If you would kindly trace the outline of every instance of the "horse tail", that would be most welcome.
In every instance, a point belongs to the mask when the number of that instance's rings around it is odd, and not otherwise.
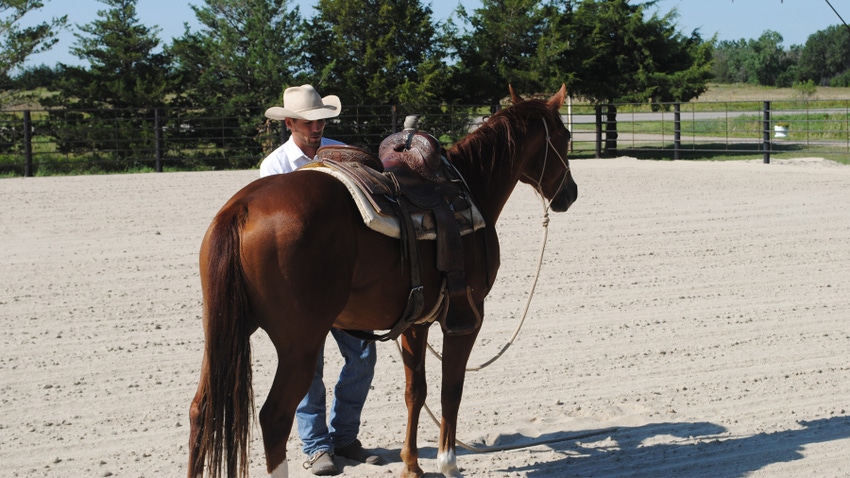
[[[208,261],[203,285],[204,299],[205,359],[198,395],[200,395],[200,415],[199,452],[194,463],[200,471],[205,460],[211,477],[219,477],[224,470],[227,476],[248,476],[248,445],[251,419],[254,413],[254,402],[252,384],[250,336],[254,329],[249,318],[250,308],[246,292],[247,288],[241,261],[241,234],[247,215],[247,209],[237,202],[219,213],[205,238],[207,254],[201,259]]]

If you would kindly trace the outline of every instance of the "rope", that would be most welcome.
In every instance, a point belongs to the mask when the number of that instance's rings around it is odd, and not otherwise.
[[[539,278],[546,245],[548,238],[548,226],[549,222],[548,205],[542,192],[538,186],[537,191],[542,201],[544,210],[542,223],[543,231],[535,276],[530,287],[524,309],[520,320],[510,339],[495,356],[478,366],[466,368],[466,371],[479,371],[498,360],[510,347],[518,336],[525,321]],[[473,453],[484,453],[517,449],[573,439],[583,438],[616,430],[615,427],[582,434],[546,439],[523,444],[486,447],[477,447],[467,444],[456,438],[455,444]],[[435,424],[439,428],[440,422],[430,408],[427,403],[423,403],[424,408]],[[433,348],[430,343],[426,343],[428,349],[436,356],[438,360],[442,361],[442,355]],[[403,356],[403,352],[398,338],[395,341],[399,354]]]
[[[493,363],[501,357],[515,341],[525,321],[539,278],[546,245],[548,238],[549,212],[549,206],[543,193],[541,184],[543,175],[548,158],[549,146],[554,151],[566,169],[561,187],[566,180],[569,167],[564,159],[552,144],[545,118],[543,122],[546,133],[547,147],[544,154],[543,168],[541,168],[541,178],[537,181],[531,180],[535,182],[535,190],[540,198],[543,205],[543,218],[542,222],[543,230],[535,275],[532,282],[521,318],[512,336],[496,355],[478,366],[466,368],[466,371],[479,371]],[[483,453],[519,449],[550,443],[588,437],[616,431],[617,427],[613,427],[564,437],[555,437],[522,444],[485,447],[477,447],[468,445],[456,438],[455,444],[473,453]],[[441,424],[428,405],[424,403],[424,408],[435,424],[439,429]],[[430,343],[426,343],[427,347],[438,360],[443,361],[442,355],[433,348]],[[403,357],[403,352],[398,338],[395,342],[399,352]]]
[[[826,2],[833,11],[838,17],[847,29],[850,30],[850,25],[847,24],[836,9],[832,5],[829,0],[825,0]]]
[[[466,371],[479,371],[493,363],[501,357],[512,345],[519,334],[524,324],[539,278],[543,260],[546,245],[548,238],[548,226],[549,222],[548,207],[542,192],[538,190],[544,208],[542,221],[543,231],[536,269],[535,273],[520,320],[511,337],[503,347],[491,358],[482,364],[472,367],[466,368]],[[442,355],[437,351],[428,343],[427,348],[438,360],[442,361]]]
[[[473,453],[488,453],[502,451],[522,449],[546,444],[579,439],[615,432],[620,429],[617,426],[585,432],[536,440],[526,443],[512,445],[490,446],[476,446],[467,444],[459,439],[455,439],[456,445]],[[438,429],[441,425],[439,421],[426,402],[423,407]],[[402,349],[397,339],[395,342],[401,355]]]
[[[518,335],[525,321],[536,287],[539,277],[548,236],[549,214],[548,216],[549,207],[542,189],[542,182],[548,160],[549,149],[552,149],[559,159],[564,167],[565,171],[560,188],[562,188],[567,178],[567,174],[570,169],[568,164],[557,150],[552,143],[548,125],[543,118],[543,123],[545,131],[547,146],[544,152],[543,166],[541,169],[540,179],[536,180],[529,178],[535,185],[535,190],[541,200],[543,207],[543,232],[535,276],[528,294],[524,310],[518,325],[512,336],[497,354],[489,360],[475,367],[466,368],[466,371],[479,371],[493,363],[501,357],[513,343]],[[430,343],[426,343],[427,348],[438,360],[442,361],[442,355],[433,348]]]

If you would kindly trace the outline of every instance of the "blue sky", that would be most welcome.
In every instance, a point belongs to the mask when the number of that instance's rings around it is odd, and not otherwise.
[[[674,8],[678,9],[680,30],[688,33],[698,28],[705,39],[717,33],[720,40],[732,40],[757,38],[766,30],[778,31],[784,38],[784,46],[795,44],[804,44],[808,36],[831,25],[839,24],[840,20],[824,0],[660,0],[658,9],[665,13]],[[138,0],[137,11],[141,23],[151,27],[157,25],[161,28],[160,37],[163,43],[170,43],[171,38],[182,35],[185,22],[194,28],[197,24],[190,4],[203,5],[202,0],[179,1],[169,0]],[[37,23],[53,16],[68,15],[71,24],[86,24],[97,18],[97,11],[107,9],[106,5],[96,0],[44,0],[45,4],[43,11],[30,13],[23,21]],[[79,59],[69,54],[69,48],[76,42],[72,32],[64,32],[60,41],[51,51],[32,57],[28,64],[34,65],[45,64],[52,66],[59,62],[77,64]],[[469,11],[480,5],[480,0],[433,0],[431,4],[435,14],[435,20],[444,20],[450,16],[458,4],[463,4]],[[845,20],[850,21],[850,2],[843,0],[830,0]],[[304,16],[310,16],[315,0],[296,0]]]

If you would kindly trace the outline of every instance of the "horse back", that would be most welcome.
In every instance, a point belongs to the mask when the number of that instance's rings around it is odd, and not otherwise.
[[[389,329],[402,314],[410,289],[409,264],[403,259],[401,246],[398,240],[373,231],[364,225],[359,211],[345,186],[331,176],[313,171],[296,171],[288,174],[270,176],[253,181],[231,198],[217,215],[214,223],[236,214],[244,215],[241,227],[239,252],[254,321],[271,335],[277,328],[292,333],[303,324],[361,330]],[[439,275],[426,272],[426,280],[434,284],[428,298],[436,302]],[[422,262],[433,262],[433,252],[424,247]]]

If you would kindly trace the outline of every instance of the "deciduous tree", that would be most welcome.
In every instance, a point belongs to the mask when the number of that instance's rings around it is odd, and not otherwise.
[[[800,53],[799,64],[799,81],[811,80],[819,85],[848,86],[850,82],[846,73],[850,68],[850,34],[847,29],[842,26],[831,26],[809,36]]]

